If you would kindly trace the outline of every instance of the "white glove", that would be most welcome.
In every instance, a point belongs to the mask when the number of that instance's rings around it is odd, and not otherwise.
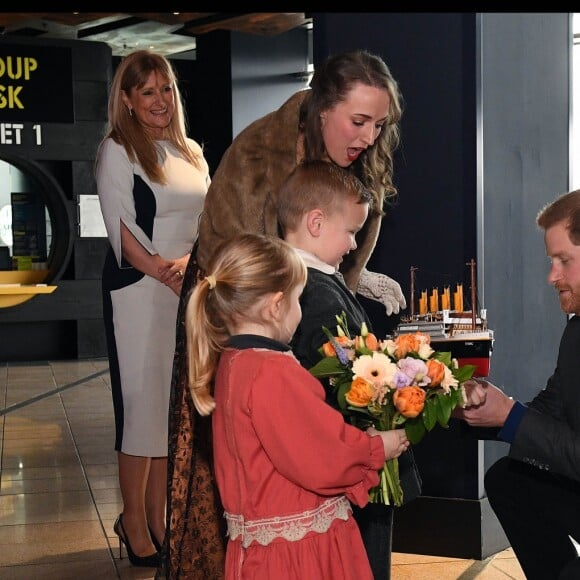
[[[361,273],[357,290],[364,297],[381,302],[385,307],[387,316],[394,314],[398,314],[400,310],[406,308],[406,301],[400,286],[396,281],[386,275],[369,271],[365,268]]]

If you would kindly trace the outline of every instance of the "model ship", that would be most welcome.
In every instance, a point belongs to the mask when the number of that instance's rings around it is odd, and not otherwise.
[[[486,309],[478,309],[475,275],[475,262],[473,259],[466,265],[470,267],[471,279],[470,296],[471,300],[470,309],[464,309],[463,285],[457,284],[452,296],[451,287],[445,287],[440,295],[438,289],[434,288],[428,297],[427,290],[423,290],[418,300],[418,314],[415,308],[415,283],[416,267],[411,267],[411,287],[410,316],[402,319],[396,330],[397,334],[420,332],[430,335],[433,348],[440,351],[450,351],[453,357],[457,359],[460,365],[471,364],[477,366],[474,376],[485,377],[489,375],[491,354],[493,349],[493,330],[488,328]]]

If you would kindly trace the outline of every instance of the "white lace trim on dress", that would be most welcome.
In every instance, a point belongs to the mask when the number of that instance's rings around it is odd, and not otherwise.
[[[299,541],[309,532],[325,533],[335,519],[347,520],[352,509],[349,501],[344,495],[327,500],[316,509],[292,515],[256,520],[249,520],[245,521],[243,515],[230,514],[225,511],[229,536],[232,541],[241,537],[242,545],[245,549],[254,541],[264,546],[269,544],[277,538],[282,538],[288,541]]]

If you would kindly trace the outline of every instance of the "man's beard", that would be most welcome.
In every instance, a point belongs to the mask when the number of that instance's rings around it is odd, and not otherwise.
[[[559,293],[560,306],[563,311],[568,314],[580,314],[580,295],[571,288],[569,287],[556,287],[557,291],[565,290],[569,292],[564,296]]]

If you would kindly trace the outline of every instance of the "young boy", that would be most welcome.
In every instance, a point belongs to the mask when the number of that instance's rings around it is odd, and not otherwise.
[[[307,264],[308,278],[301,298],[302,318],[290,344],[295,355],[304,367],[310,368],[320,360],[319,347],[328,340],[322,329],[325,325],[332,333],[336,327],[336,315],[346,312],[349,330],[355,335],[364,321],[372,332],[370,319],[355,296],[345,284],[338,270],[343,258],[356,247],[356,234],[362,229],[369,212],[372,198],[361,182],[351,173],[332,163],[321,161],[308,161],[298,165],[283,184],[279,192],[277,210],[282,237],[297,250]],[[363,509],[354,507],[353,512],[360,529],[375,580],[389,580],[392,541],[393,507],[379,504],[369,504]],[[399,458],[400,474],[404,495],[407,500],[419,495],[421,484],[410,449]],[[337,406],[335,394],[327,387],[327,402]]]
[[[291,344],[294,353],[304,367],[310,368],[320,360],[318,349],[327,339],[322,329],[323,324],[333,332],[336,326],[336,315],[346,312],[349,327],[356,335],[364,321],[370,327],[370,321],[362,306],[346,284],[338,269],[344,257],[357,247],[355,237],[366,221],[372,200],[371,195],[354,175],[334,164],[322,161],[308,161],[298,166],[282,185],[278,197],[278,219],[283,239],[293,246],[303,258],[308,268],[308,280],[301,298],[302,319]]]

